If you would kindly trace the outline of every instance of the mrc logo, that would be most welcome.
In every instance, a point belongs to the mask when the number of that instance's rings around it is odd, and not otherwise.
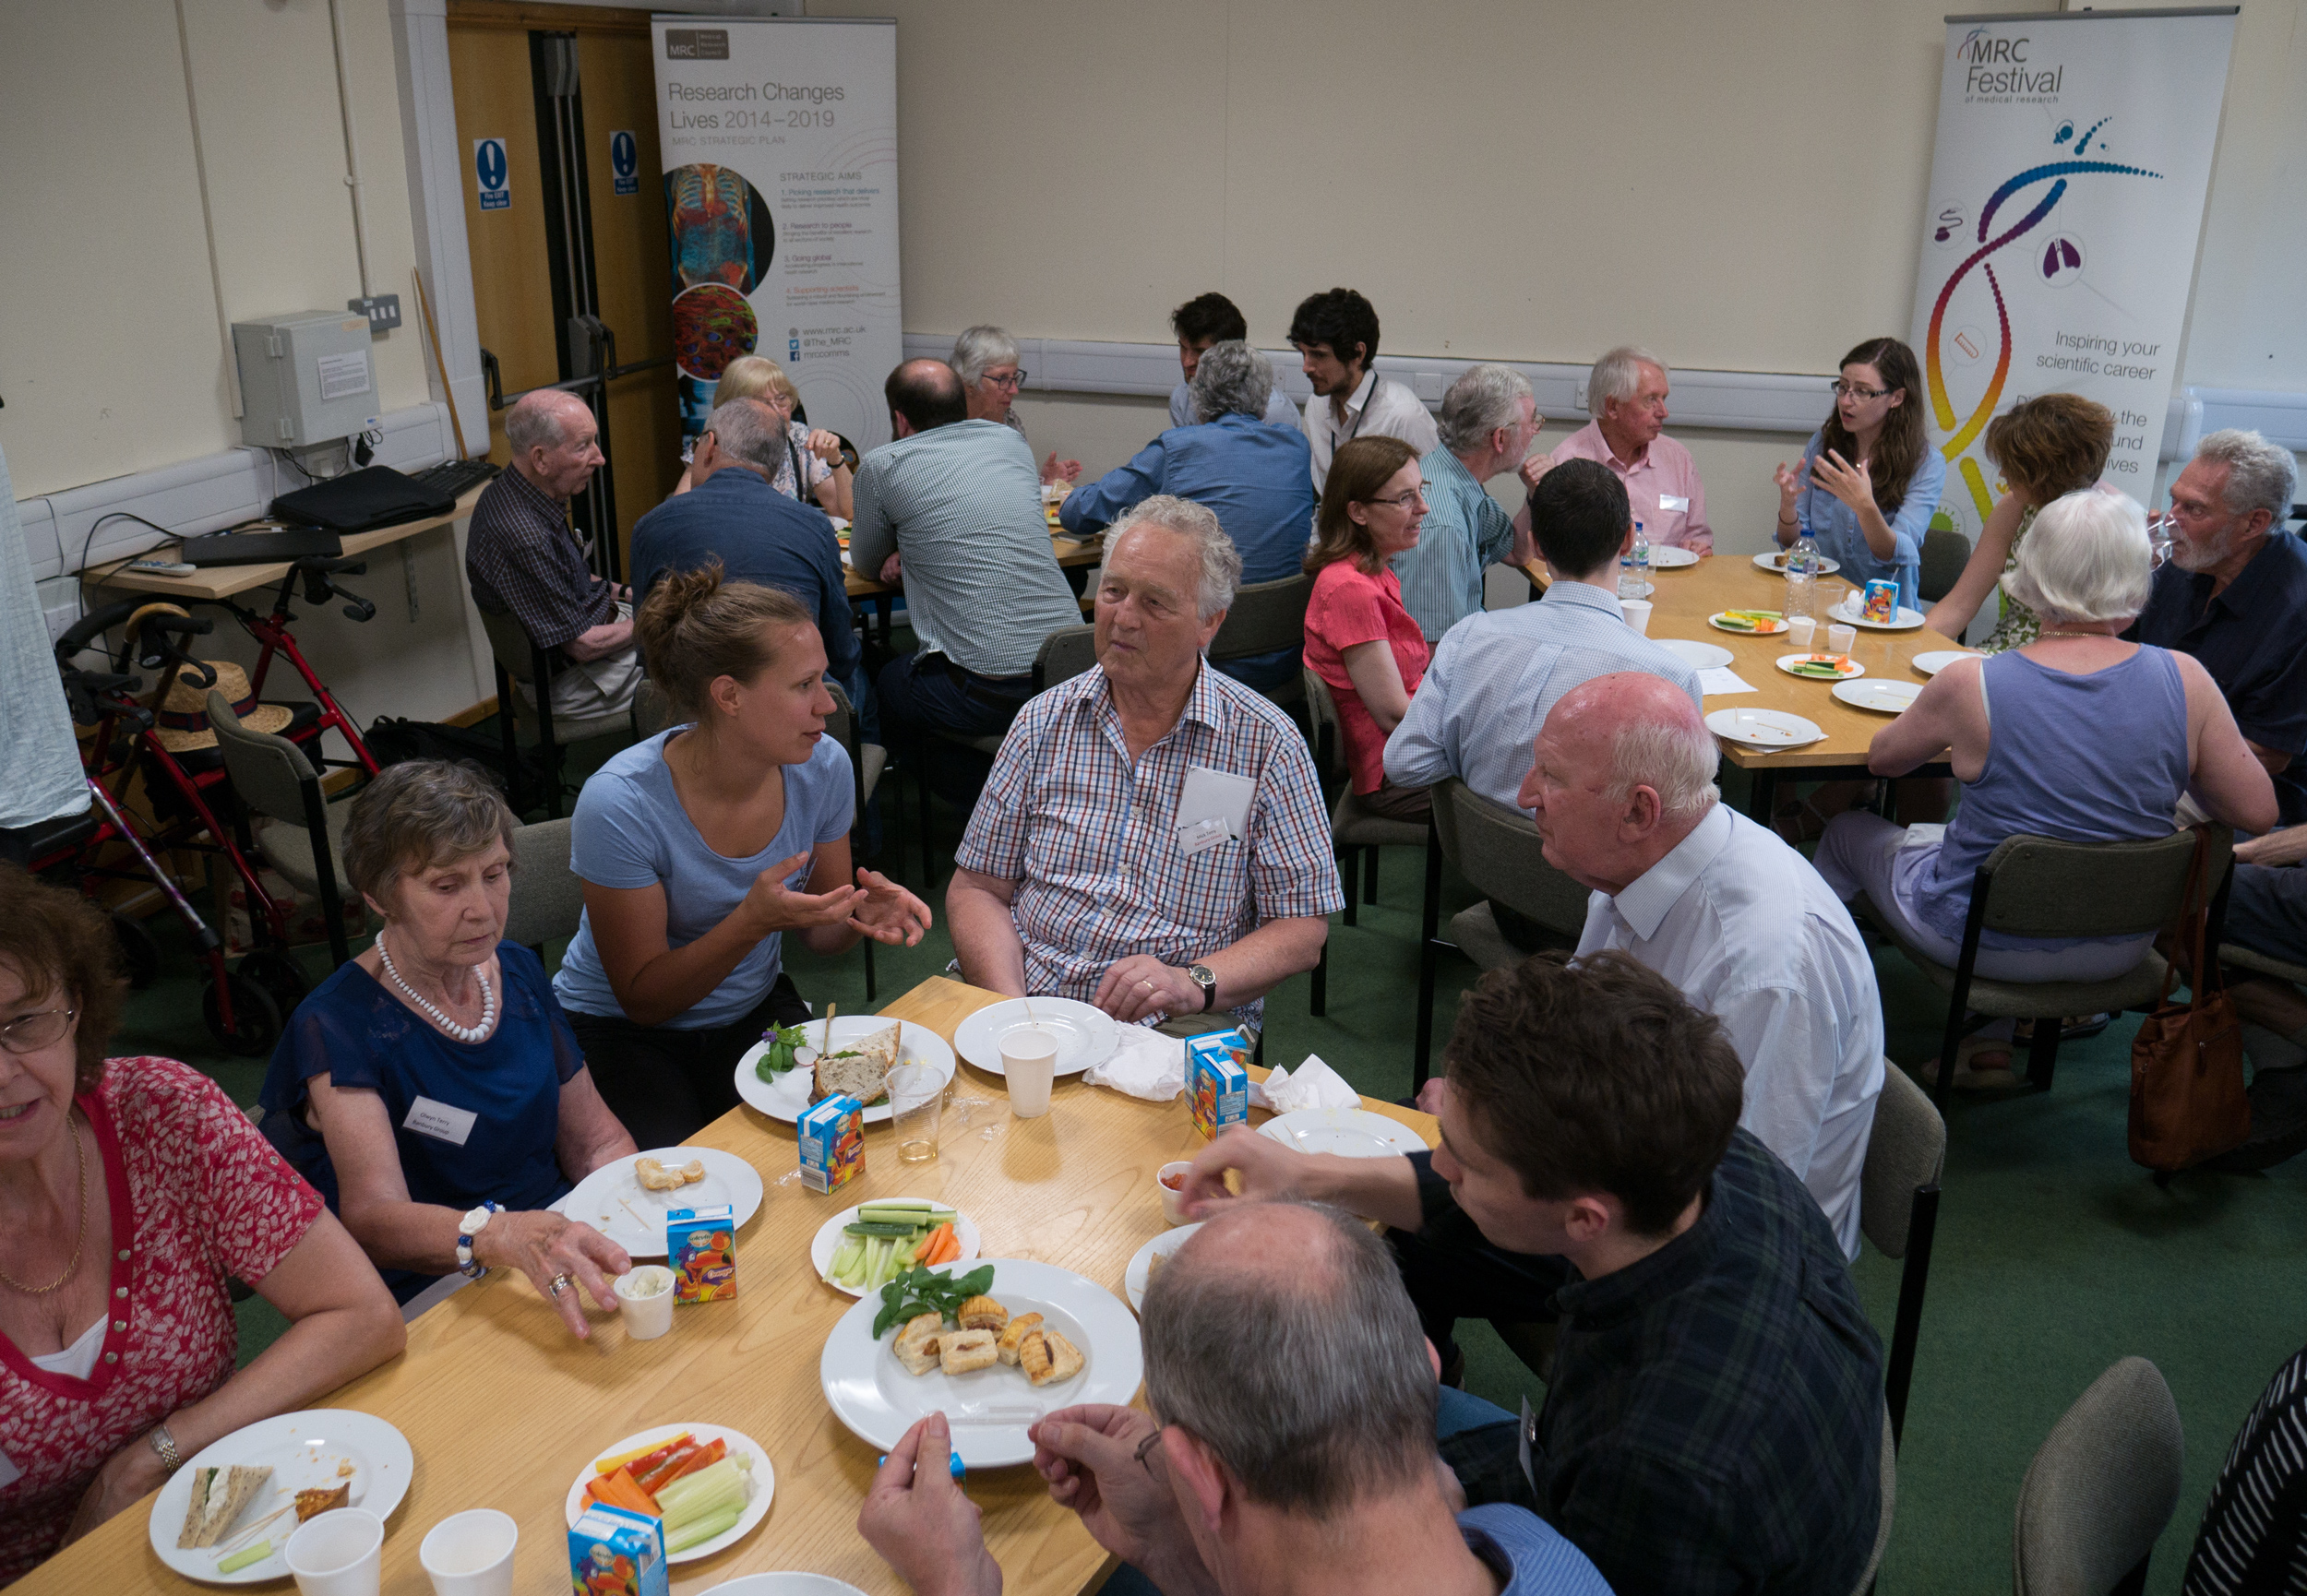
[[[1978,27],[1969,30],[1957,46],[1956,58],[1969,65],[1982,65],[1993,63],[2026,63],[2029,37],[2005,38],[1990,37],[1987,28]]]

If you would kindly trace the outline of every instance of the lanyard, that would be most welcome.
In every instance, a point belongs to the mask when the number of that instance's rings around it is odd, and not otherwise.
[[[1335,440],[1336,444],[1352,441],[1370,410],[1375,407],[1382,379],[1372,373],[1369,395],[1362,410],[1355,415],[1353,426]]]

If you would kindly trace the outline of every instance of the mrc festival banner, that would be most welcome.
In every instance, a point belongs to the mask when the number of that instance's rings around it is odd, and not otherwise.
[[[1931,440],[1950,462],[1940,519],[1975,541],[1999,490],[1981,447],[1987,423],[2022,399],[2063,390],[2107,405],[2118,421],[2105,480],[2144,501],[2151,497],[2164,420],[2173,390],[2229,66],[2235,8],[1950,17],[1911,338],[1924,368]]]

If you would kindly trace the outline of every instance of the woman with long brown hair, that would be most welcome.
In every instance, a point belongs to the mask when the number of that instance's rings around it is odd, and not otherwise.
[[[1792,471],[1782,461],[1774,474],[1781,495],[1775,534],[1781,546],[1792,544],[1806,529],[1823,554],[1839,564],[1839,575],[1856,588],[1879,578],[1898,582],[1900,605],[1919,610],[1919,551],[1944,483],[1945,460],[1926,440],[1919,372],[1914,353],[1901,339],[1882,338],[1863,341],[1844,355],[1834,387],[1835,408],[1806,447],[1800,466]]]

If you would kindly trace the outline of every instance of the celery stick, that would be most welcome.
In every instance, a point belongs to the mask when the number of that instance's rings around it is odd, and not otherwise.
[[[271,1542],[268,1538],[221,1560],[216,1570],[221,1575],[233,1573],[260,1562],[270,1556],[272,1552]]]
[[[742,1515],[744,1507],[740,1505],[690,1523],[679,1530],[667,1532],[665,1546],[668,1555],[678,1553],[708,1541],[734,1528]]]
[[[855,1260],[862,1249],[862,1245],[858,1238],[846,1238],[836,1250],[830,1262],[828,1271],[830,1277],[838,1280],[844,1278],[851,1264]]]

